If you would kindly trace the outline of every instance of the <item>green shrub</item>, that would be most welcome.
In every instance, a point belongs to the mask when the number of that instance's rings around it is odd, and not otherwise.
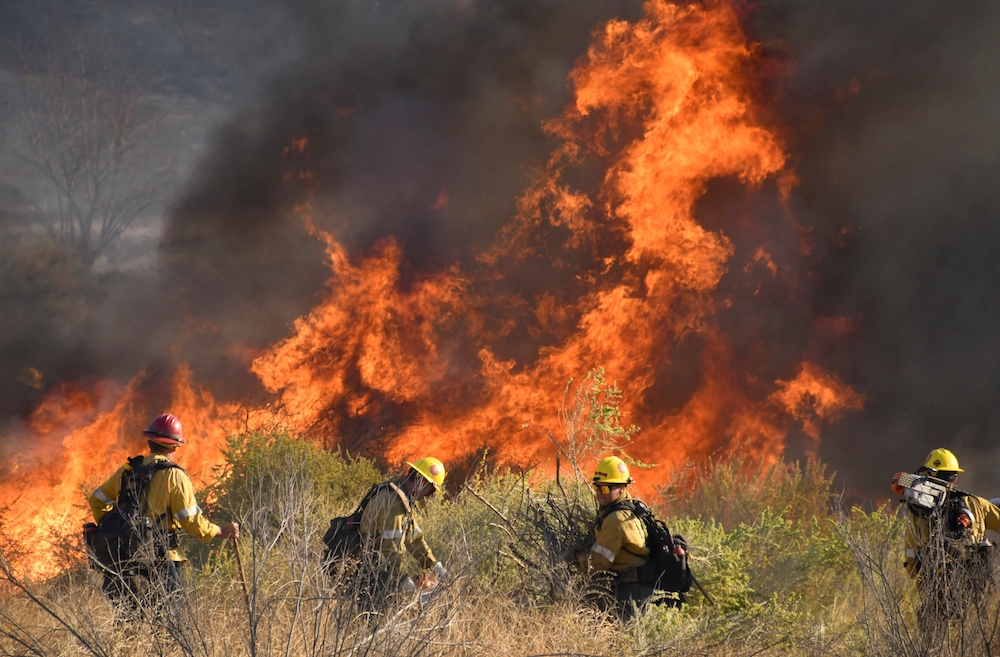
[[[624,453],[625,446],[640,430],[638,426],[622,424],[621,402],[623,393],[614,382],[607,383],[604,368],[594,368],[578,381],[570,379],[564,389],[562,407],[559,414],[559,421],[563,435],[561,441],[548,432],[560,454],[565,457],[574,477],[581,481],[589,481],[590,473],[583,470],[582,465],[592,460],[614,453],[620,454],[623,459],[637,467],[649,467],[634,460]]]
[[[751,524],[767,510],[789,520],[827,519],[832,517],[832,506],[835,496],[832,492],[833,475],[826,475],[826,464],[810,459],[803,468],[799,462],[789,463],[781,459],[770,463],[762,459],[750,458],[736,447],[730,452],[707,459],[704,463],[691,464],[674,473],[669,484],[659,491],[657,502],[673,516],[699,518],[711,518],[730,531],[741,524]]]
[[[751,651],[764,650],[797,654],[819,650],[832,630],[841,639],[858,634],[849,601],[861,591],[852,553],[839,530],[831,499],[832,480],[821,463],[789,464],[781,461],[768,465],[736,454],[683,470],[659,496],[657,502],[672,511],[668,523],[673,531],[684,535],[690,546],[690,561],[693,572],[715,603],[713,608],[696,589],[689,594],[689,604],[680,614],[693,617],[689,622],[669,616],[667,610],[658,609],[644,618],[638,631],[642,641],[686,650],[714,645],[719,648],[737,641]]]
[[[360,457],[349,459],[338,451],[330,452],[316,445],[285,433],[253,433],[227,438],[224,454],[227,463],[216,475],[206,495],[209,507],[225,516],[239,518],[252,504],[259,503],[269,507],[268,502],[292,481],[296,481],[317,495],[317,507],[315,511],[324,515],[347,512],[354,507],[371,485],[382,480],[383,476],[370,460]]]
[[[253,433],[228,437],[224,453],[226,464],[216,473],[211,485],[198,495],[208,517],[220,523],[230,519],[240,522],[243,530],[259,537],[283,532],[290,521],[313,528],[325,528],[328,518],[349,512],[363,496],[369,487],[383,478],[370,460],[362,458],[349,459],[338,452],[329,452],[316,445],[285,433]],[[194,548],[187,551],[194,555],[196,563],[204,562],[208,548],[187,540]]]

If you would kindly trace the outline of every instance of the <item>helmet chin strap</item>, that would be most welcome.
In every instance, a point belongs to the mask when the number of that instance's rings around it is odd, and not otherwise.
[[[418,478],[418,486],[417,493],[418,497],[422,498],[427,496],[434,492],[435,488],[433,484],[422,477]]]

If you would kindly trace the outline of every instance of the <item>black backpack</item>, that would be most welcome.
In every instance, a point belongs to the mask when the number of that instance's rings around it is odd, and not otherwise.
[[[148,465],[143,465],[144,456],[139,455],[128,460],[129,467],[123,472],[117,499],[111,510],[104,514],[98,523],[85,523],[83,532],[92,569],[100,571],[124,572],[139,567],[151,565],[166,558],[167,550],[177,547],[177,536],[175,532],[163,529],[159,526],[163,519],[170,515],[170,509],[156,520],[146,517],[147,489],[152,478],[158,471],[176,468],[183,470],[178,464],[168,460],[157,459]]]
[[[361,519],[365,509],[376,494],[385,489],[391,489],[395,491],[403,502],[405,510],[410,512],[410,504],[405,494],[394,482],[386,482],[372,486],[352,513],[346,516],[332,518],[328,529],[322,538],[325,545],[324,562],[328,564],[328,569],[332,570],[340,562],[347,558],[357,558],[361,556],[361,546],[362,540],[360,532]]]
[[[688,544],[681,534],[672,534],[663,520],[659,520],[648,506],[640,500],[626,500],[612,506],[611,512],[621,509],[628,509],[643,521],[647,531],[647,546],[649,550],[649,562],[655,570],[655,588],[666,592],[687,593],[695,582],[688,563]]]

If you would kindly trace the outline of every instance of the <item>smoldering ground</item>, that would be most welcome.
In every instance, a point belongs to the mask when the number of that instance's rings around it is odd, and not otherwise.
[[[229,79],[232,116],[215,129],[186,184],[171,197],[158,252],[146,274],[113,276],[99,282],[88,318],[72,335],[25,330],[45,324],[43,318],[6,331],[3,386],[21,403],[5,407],[6,414],[24,413],[38,397],[16,378],[27,364],[41,362],[50,382],[86,376],[126,376],[146,366],[185,358],[215,390],[239,396],[255,384],[234,344],[257,349],[285,336],[290,322],[314,306],[329,274],[321,246],[305,232],[297,205],[309,198],[316,221],[356,253],[391,235],[403,245],[410,274],[473,261],[515,211],[515,201],[553,145],[540,128],[570,99],[565,76],[589,45],[593,28],[610,16],[639,17],[639,2],[436,2],[255,3],[281,21],[245,24],[244,33],[223,35],[233,45],[259,42],[277,24],[273,65],[253,74],[226,77],[232,60],[204,58],[214,69],[193,65],[178,44],[140,49],[170,79],[166,94],[202,96],[215,80]],[[1000,100],[995,82],[1000,12],[987,2],[957,8],[928,2],[842,3],[763,2],[744,8],[748,28],[775,67],[760,83],[776,129],[782,131],[799,183],[790,196],[794,222],[783,216],[775,189],[767,187],[751,200],[724,180],[711,186],[698,211],[707,225],[728,235],[737,249],[721,288],[736,301],[718,318],[746,362],[770,361],[769,375],[806,353],[867,397],[865,407],[825,431],[819,451],[850,489],[880,496],[892,471],[915,467],[930,447],[948,445],[970,464],[970,486],[987,494],[1000,483],[986,468],[1000,420],[991,398],[997,387],[997,262],[996,116]],[[658,397],[669,410],[700,378],[696,346],[678,346]],[[763,243],[782,274],[771,284],[755,255]],[[211,5],[223,17],[242,10],[222,0]],[[509,353],[528,359],[537,343]]]

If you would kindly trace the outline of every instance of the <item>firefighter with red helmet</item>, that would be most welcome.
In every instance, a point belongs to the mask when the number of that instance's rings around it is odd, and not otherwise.
[[[947,611],[953,614],[966,592],[979,592],[992,578],[991,558],[993,545],[986,537],[986,530],[1000,531],[1000,508],[989,500],[960,491],[957,487],[958,475],[964,472],[953,452],[943,447],[931,451],[915,476],[898,472],[892,483],[893,491],[904,496],[904,508],[907,516],[904,538],[904,566],[924,594],[927,601],[938,607],[956,607]]]
[[[627,464],[616,456],[607,456],[597,464],[592,480],[600,509],[591,530],[593,542],[588,551],[575,553],[576,562],[584,573],[606,573],[611,591],[616,599],[616,611],[623,620],[628,620],[637,610],[645,607],[654,593],[656,574],[649,562],[648,533],[645,524],[628,503],[634,499],[626,487],[633,481]]]
[[[181,565],[185,560],[177,549],[177,532],[182,529],[205,543],[219,537],[226,539],[239,537],[239,524],[230,522],[221,527],[205,518],[196,500],[190,478],[185,471],[172,460],[177,448],[185,443],[181,422],[174,414],[164,413],[155,418],[143,433],[147,438],[150,454],[131,459],[89,495],[88,501],[97,524],[111,510],[119,499],[123,484],[128,485],[130,471],[141,469],[153,473],[140,497],[143,515],[167,542],[157,557],[145,567],[123,573],[105,569],[103,589],[116,604],[116,611],[135,612],[141,603],[154,603],[180,589],[184,583]]]
[[[406,464],[410,467],[405,478],[386,482],[375,487],[374,494],[364,507],[360,523],[360,534],[364,548],[363,565],[366,577],[364,595],[374,607],[383,604],[386,597],[398,588],[414,590],[416,584],[402,573],[403,560],[407,554],[411,555],[425,572],[421,579],[428,586],[434,581],[447,576],[447,570],[433,554],[415,517],[418,512],[416,505],[442,489],[446,474],[444,464],[435,457],[425,457]]]

